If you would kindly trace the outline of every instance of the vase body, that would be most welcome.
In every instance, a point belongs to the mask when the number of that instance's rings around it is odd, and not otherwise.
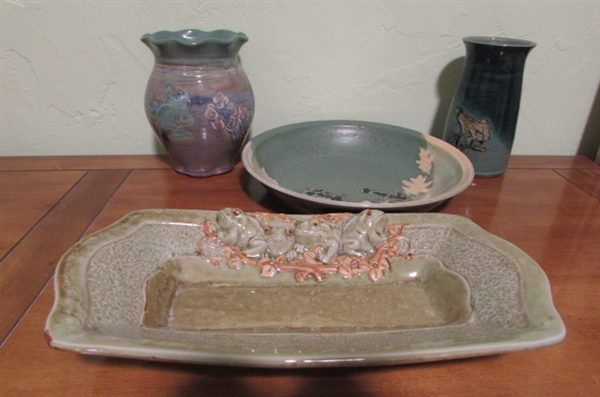
[[[249,132],[254,112],[254,98],[251,86],[238,57],[239,48],[248,40],[246,35],[226,30],[207,32],[196,30],[184,30],[176,32],[163,31],[144,35],[141,40],[148,46],[155,56],[155,63],[146,87],[145,98],[145,112],[154,131],[169,156],[176,171],[190,176],[203,177],[229,172],[238,160],[242,146]]]
[[[463,39],[466,49],[466,58],[456,91],[451,104],[445,125],[443,139],[458,148],[472,161],[477,177],[492,177],[502,175],[506,170],[514,140],[520,103],[524,68],[527,55],[536,44],[525,40],[489,37],[467,37]]]

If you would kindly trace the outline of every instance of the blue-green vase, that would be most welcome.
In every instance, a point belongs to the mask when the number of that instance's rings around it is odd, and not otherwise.
[[[506,171],[514,140],[520,103],[524,68],[527,55],[536,44],[530,41],[509,38],[489,37],[467,37],[463,39],[466,49],[466,57],[462,72],[446,121],[443,138],[461,150],[472,161],[476,177],[493,177],[501,175]]]

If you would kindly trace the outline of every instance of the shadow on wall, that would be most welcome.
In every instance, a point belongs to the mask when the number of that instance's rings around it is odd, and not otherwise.
[[[589,114],[587,123],[582,136],[577,153],[577,154],[585,156],[600,163],[600,87],[598,88]]]
[[[439,100],[438,105],[429,134],[435,137],[442,139],[446,120],[450,105],[452,101],[461,74],[465,59],[465,57],[461,57],[450,62],[440,73],[437,83],[437,92]]]
[[[461,57],[450,62],[442,71],[439,76],[437,83],[437,90],[439,101],[438,105],[429,134],[438,138],[443,139],[443,132],[450,105],[452,101],[463,68],[465,57]],[[597,90],[596,95],[589,114],[587,123],[582,136],[577,153],[577,155],[585,156],[600,163],[600,86]]]

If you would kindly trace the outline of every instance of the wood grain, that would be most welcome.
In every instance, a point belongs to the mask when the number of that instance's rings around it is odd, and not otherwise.
[[[597,199],[600,199],[600,172],[595,172],[589,169],[571,169],[565,170],[561,169],[555,171],[573,183],[577,186]]]
[[[527,168],[531,169],[535,168],[540,169],[593,169],[600,170],[600,165],[595,163],[586,157],[582,156],[521,156],[517,155],[511,157],[508,164],[508,169],[522,169]]]
[[[49,214],[31,230],[26,239],[20,242],[0,264],[0,341],[4,341],[14,326],[53,274],[56,265],[61,256],[81,237],[127,175],[129,171],[89,171],[73,188],[67,195],[60,200]],[[44,195],[43,191],[36,194]]]
[[[84,175],[86,171],[66,171],[60,172],[44,171],[36,172],[9,171],[0,173],[0,225],[2,229],[2,239],[0,243],[0,260],[34,227],[72,187]]]
[[[13,156],[9,157],[0,157],[0,170],[8,171],[71,170],[132,169],[171,169],[170,160],[165,156],[143,155],[106,155],[104,156],[48,156],[26,157]]]
[[[375,368],[279,369],[227,368],[87,356],[49,348],[42,335],[43,326],[54,300],[53,284],[47,284],[0,350],[0,396],[94,396],[99,395],[140,396],[189,396],[204,395],[239,396],[423,396],[600,396],[600,305],[600,202],[595,189],[598,172],[594,163],[582,157],[556,158],[521,157],[500,178],[476,179],[468,189],[435,210],[467,217],[486,230],[512,243],[536,260],[548,276],[555,305],[567,327],[567,338],[560,344],[546,348],[487,357],[412,365]],[[27,252],[42,248],[54,256],[63,250],[51,246],[64,246],[81,235],[106,227],[131,211],[149,208],[219,209],[230,205],[248,211],[260,210],[286,212],[238,165],[232,172],[218,177],[196,179],[177,174],[168,168],[132,168],[130,172],[96,171],[118,186],[106,188],[107,182],[80,186],[92,173],[86,175],[48,214],[35,230],[31,231],[17,248],[27,243]],[[28,267],[24,274],[9,277],[14,295],[27,289],[28,273],[41,280],[47,278],[51,260],[45,266],[39,253],[30,259],[24,253],[18,264]],[[104,191],[106,195],[95,205],[102,207],[97,217],[89,213],[76,226],[78,232],[65,230],[61,219],[78,219],[83,216],[66,211],[66,199],[79,204]],[[45,235],[73,234],[44,241]],[[77,187],[86,192],[71,197]],[[50,220],[43,233],[35,231]]]
[[[193,178],[167,170],[133,170],[130,175],[111,201],[91,227],[89,232],[97,231],[117,221],[132,211],[143,209],[163,208],[217,210],[228,207],[240,208],[245,211],[260,211],[285,212],[286,210],[272,199],[261,185],[250,177],[239,162],[231,172],[211,178]]]

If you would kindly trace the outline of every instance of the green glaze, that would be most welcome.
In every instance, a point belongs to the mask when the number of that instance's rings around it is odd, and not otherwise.
[[[132,213],[114,225],[88,236],[69,250],[59,263],[54,277],[56,298],[44,331],[51,346],[87,354],[219,365],[270,367],[309,367],[387,365],[462,358],[538,348],[558,343],[565,337],[565,326],[553,305],[548,278],[534,260],[514,245],[485,231],[464,217],[437,213],[388,214],[389,224],[406,224],[402,235],[412,242],[413,260],[394,262],[383,279],[328,277],[321,281],[309,280],[298,282],[287,272],[263,279],[256,268],[245,266],[237,270],[224,266],[217,268],[207,261],[200,261],[194,253],[203,234],[201,226],[207,219],[216,222],[216,211],[147,210]],[[312,306],[301,309],[305,315],[316,314],[303,322],[289,323],[296,300]],[[243,303],[244,317],[235,322],[239,307],[226,296],[241,297],[258,290],[252,300]],[[341,323],[320,315],[320,306],[327,306],[325,311],[341,317]],[[277,296],[291,300],[282,319],[272,313],[286,309]],[[381,315],[369,316],[380,308],[393,317],[386,323]],[[219,318],[219,323],[203,324],[202,315]],[[300,220],[310,219],[310,215],[289,215]],[[347,308],[368,295],[348,314]],[[381,305],[372,291],[381,291]],[[158,282],[146,290],[147,280]],[[174,267],[163,266],[177,260]]]
[[[284,126],[259,134],[245,147],[242,159],[248,171],[291,208],[311,212],[336,209],[353,210],[376,208],[389,211],[423,209],[430,209],[467,188],[473,177],[473,169],[467,158],[457,150],[439,139],[401,127],[377,123],[335,120],[302,123]]]

